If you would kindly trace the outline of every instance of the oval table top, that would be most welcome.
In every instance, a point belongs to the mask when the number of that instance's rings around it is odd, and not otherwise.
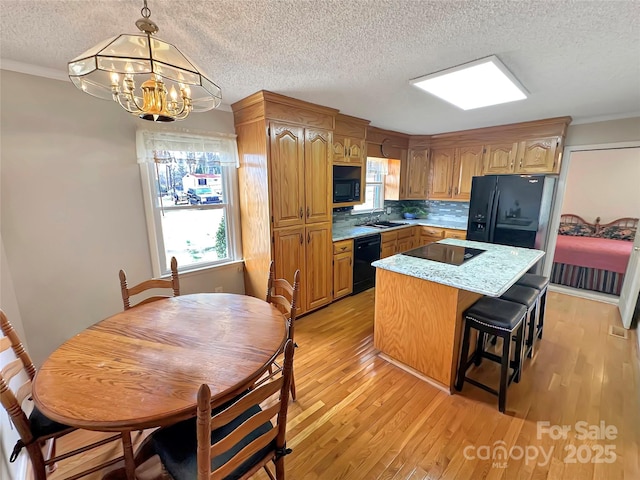
[[[36,406],[49,418],[74,427],[105,431],[122,431],[167,425],[195,415],[197,390],[203,382],[209,385],[216,403],[222,403],[245,389],[263,373],[285,343],[286,327],[283,315],[272,305],[260,299],[243,295],[210,293],[179,296],[137,306],[112,316],[92,326],[70,339],[53,352],[38,371],[33,386],[33,396]]]

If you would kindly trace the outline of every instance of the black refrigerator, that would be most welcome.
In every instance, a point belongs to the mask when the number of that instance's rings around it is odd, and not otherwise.
[[[537,249],[546,251],[550,215],[555,191],[556,177],[541,175],[492,175],[475,177],[472,180],[467,239],[477,241]]]

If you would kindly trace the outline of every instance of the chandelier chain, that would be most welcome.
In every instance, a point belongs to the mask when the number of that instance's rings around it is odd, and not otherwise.
[[[141,10],[141,15],[145,18],[149,18],[151,14],[151,12],[147,5],[147,0],[144,0],[144,5],[142,9]]]

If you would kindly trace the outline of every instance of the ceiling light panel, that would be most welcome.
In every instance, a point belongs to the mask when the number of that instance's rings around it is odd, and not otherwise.
[[[415,79],[409,81],[413,85],[462,109],[467,110],[526,99],[527,94],[525,89],[500,61],[495,55]]]

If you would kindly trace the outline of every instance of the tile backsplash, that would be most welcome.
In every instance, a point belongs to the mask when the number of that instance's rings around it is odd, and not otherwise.
[[[380,215],[380,220],[396,220],[402,218],[402,208],[409,206],[416,206],[427,210],[427,214],[420,218],[425,218],[436,221],[441,220],[466,223],[469,211],[469,203],[465,202],[453,202],[429,200],[424,201],[420,200],[414,201],[384,201],[384,212],[377,210],[374,216]],[[333,223],[342,226],[352,226],[361,224],[365,221],[365,217],[370,217],[371,211],[365,211],[353,215],[352,210],[342,211],[333,211]],[[386,213],[390,207],[391,213]]]

